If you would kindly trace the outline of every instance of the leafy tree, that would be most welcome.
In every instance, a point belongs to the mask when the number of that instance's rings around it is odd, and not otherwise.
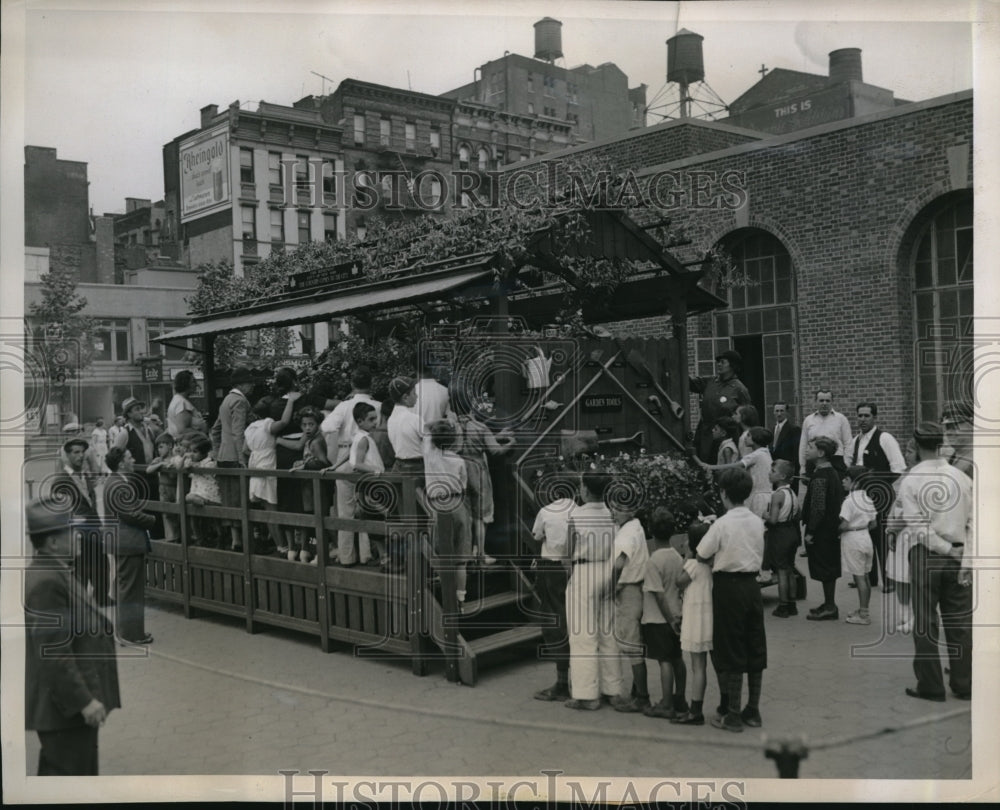
[[[70,267],[52,266],[47,274],[41,275],[41,300],[30,305],[28,314],[32,341],[44,372],[44,396],[42,400],[39,430],[44,433],[46,428],[46,406],[51,398],[65,410],[72,408],[70,384],[91,363],[94,351],[93,340],[94,322],[92,318],[81,314],[87,305],[87,299],[77,293],[77,280],[74,272]],[[26,387],[38,381],[26,381]]]

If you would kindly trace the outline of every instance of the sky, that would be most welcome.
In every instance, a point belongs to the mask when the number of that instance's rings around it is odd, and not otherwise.
[[[199,125],[199,109],[207,104],[290,103],[306,95],[331,91],[342,79],[351,78],[436,94],[472,81],[474,68],[507,52],[533,55],[533,23],[547,15],[562,20],[563,66],[614,62],[629,76],[630,87],[644,82],[654,107],[674,98],[675,88],[665,88],[666,40],[683,27],[702,35],[706,82],[724,101],[731,102],[759,79],[761,64],[827,75],[829,50],[861,47],[865,81],[894,91],[898,99],[921,100],[973,87],[974,3],[794,3],[765,3],[499,2],[378,3],[252,0],[208,0],[197,4],[164,0],[55,3],[27,0],[23,17],[24,144],[57,148],[59,158],[88,162],[91,205],[96,213],[123,211],[125,197],[163,198],[162,145]]]

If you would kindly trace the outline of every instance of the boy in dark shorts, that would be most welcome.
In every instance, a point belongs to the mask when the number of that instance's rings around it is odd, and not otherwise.
[[[782,618],[799,615],[795,603],[796,582],[795,553],[801,541],[798,502],[791,484],[795,469],[790,461],[778,459],[771,464],[770,480],[774,489],[765,521],[767,528],[765,543],[778,577],[779,604],[771,615]]]
[[[757,580],[764,552],[764,523],[743,504],[753,489],[752,477],[744,470],[731,469],[723,471],[719,481],[726,513],[713,523],[697,547],[699,562],[711,563],[713,575],[713,647],[711,655],[718,678],[722,697],[718,715],[710,721],[714,727],[740,733],[744,726],[759,727],[762,723],[759,707],[763,671],[767,664],[766,643],[760,587]],[[746,708],[740,713],[743,672],[748,674],[749,695]]]
[[[644,708],[643,713],[648,716],[669,719],[675,719],[678,711],[685,711],[686,671],[680,645],[681,612],[682,606],[677,581],[683,571],[683,558],[669,543],[675,527],[673,515],[663,507],[654,510],[650,526],[655,548],[647,563],[643,585],[643,608],[641,634],[647,656],[659,663],[662,691],[661,702]]]

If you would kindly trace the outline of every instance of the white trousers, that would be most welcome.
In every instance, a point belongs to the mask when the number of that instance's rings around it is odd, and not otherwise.
[[[601,694],[612,696],[621,694],[623,684],[618,648],[614,635],[613,613],[614,607],[611,585],[613,564],[611,559],[600,563],[581,563],[573,566],[566,592],[567,623],[570,652],[570,672],[571,692],[573,699],[590,700],[599,698]]]

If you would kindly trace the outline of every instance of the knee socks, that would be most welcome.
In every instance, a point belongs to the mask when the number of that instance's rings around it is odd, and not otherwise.
[[[759,705],[762,686],[762,671],[748,673],[748,687],[749,693],[747,707],[752,710],[759,710]]]

